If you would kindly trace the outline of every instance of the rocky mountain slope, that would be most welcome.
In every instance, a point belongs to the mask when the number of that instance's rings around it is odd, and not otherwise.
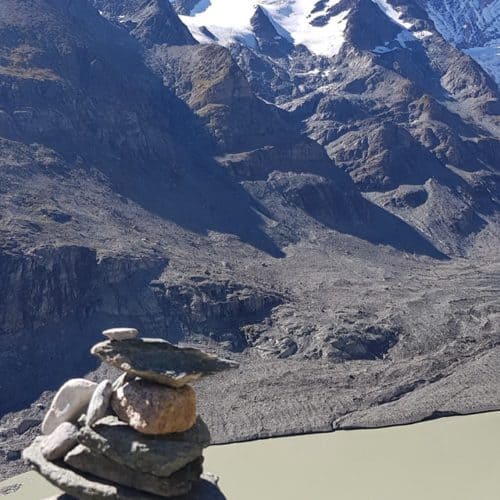
[[[196,7],[192,16],[181,16],[201,43],[210,41],[210,37],[199,30],[204,27],[221,44],[228,46],[256,94],[289,110],[310,137],[324,146],[332,159],[350,175],[367,197],[417,227],[446,253],[462,253],[464,241],[480,229],[485,212],[491,212],[498,199],[498,140],[499,128],[497,86],[471,59],[445,42],[429,17],[418,4],[408,3],[398,6],[384,1],[358,0],[322,3],[295,2],[290,10],[284,3],[269,1],[255,9],[252,1],[239,5],[214,1],[204,10]],[[462,228],[461,235],[443,228],[451,221]],[[237,13],[238,17],[236,29],[224,27]]]
[[[464,1],[450,0],[441,1],[423,0],[422,4],[435,24],[436,27],[446,40],[463,50],[477,61],[500,84],[500,2],[496,0],[468,0]]]
[[[88,360],[88,349],[107,326],[135,326],[148,335],[203,345],[206,350],[230,351],[258,390],[251,394],[228,374],[212,386],[200,385],[200,406],[218,442],[296,432],[413,421],[434,416],[500,407],[498,381],[498,223],[500,147],[498,85],[479,65],[447,40],[424,3],[359,0],[240,3],[217,0],[210,2],[144,0],[4,0],[0,5],[0,394],[0,470],[6,475],[21,467],[19,450],[34,432],[50,391],[67,378],[102,369]]]

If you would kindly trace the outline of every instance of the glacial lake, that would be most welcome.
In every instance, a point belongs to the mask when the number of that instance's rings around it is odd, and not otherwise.
[[[206,452],[206,470],[221,476],[220,485],[228,500],[500,500],[500,411],[470,416],[447,418],[413,425],[371,430],[340,431],[333,433],[281,438],[211,447]],[[40,500],[56,491],[35,473],[31,472],[0,483],[0,500]],[[5,495],[5,487],[16,484],[20,485],[18,490]]]

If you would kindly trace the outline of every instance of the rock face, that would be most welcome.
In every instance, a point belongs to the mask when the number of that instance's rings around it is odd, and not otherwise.
[[[105,379],[98,386],[83,379],[68,381],[57,394],[49,411],[44,427],[46,431],[51,428],[55,419],[67,419],[48,436],[36,439],[23,453],[23,457],[30,463],[49,481],[77,499],[143,499],[196,497],[205,494],[200,480],[203,470],[203,449],[210,444],[210,434],[202,419],[196,416],[196,399],[194,390],[186,384],[176,388],[139,378],[127,379],[128,373],[114,384]],[[140,360],[143,370],[158,368],[157,362],[164,353],[162,371],[168,371],[168,362],[172,363],[175,374],[184,370],[188,373],[195,363],[205,365],[199,376],[234,367],[234,363],[216,358],[197,350],[170,346],[165,352],[165,343],[152,339],[146,342],[134,340],[107,340],[119,353],[121,344],[129,347],[134,344],[134,355]],[[110,397],[117,416],[105,416],[108,411]],[[88,397],[83,405],[82,387],[86,389]],[[154,366],[147,366],[147,359],[154,360]],[[155,347],[159,350],[158,356],[152,355]],[[67,411],[60,411],[63,402]],[[79,428],[69,421],[77,421]]]
[[[132,380],[127,382],[115,391],[111,403],[114,411],[122,421],[126,422],[134,429],[145,434],[157,435],[182,432],[189,430],[194,424],[196,417],[196,402],[194,390],[190,386],[185,386],[175,389],[145,380]]]
[[[500,66],[495,55],[495,50],[498,44],[498,39],[500,31],[500,21],[497,13],[500,8],[500,2],[496,0],[479,1],[475,0],[446,0],[442,1],[434,0],[418,0],[419,4],[426,10],[440,34],[449,42],[462,49],[472,57],[500,83]]]
[[[84,379],[73,379],[66,382],[59,390],[56,394],[42,424],[42,432],[45,434],[51,434],[58,426],[64,422],[76,422],[79,416],[84,412],[88,405],[97,386],[97,384]]]
[[[179,19],[170,3],[159,0],[128,0],[117,2],[113,0],[92,0],[92,2],[99,11],[110,20],[127,28],[131,34],[142,42],[149,45],[156,44],[187,45],[194,45],[196,42],[187,28]]]
[[[208,355],[196,349],[181,349],[166,341],[142,339],[140,340],[131,340],[118,343],[107,341],[95,345],[92,349],[92,353],[104,361],[130,374],[155,382],[176,388],[178,388],[198,379],[204,375],[208,375],[237,367],[237,363]]]

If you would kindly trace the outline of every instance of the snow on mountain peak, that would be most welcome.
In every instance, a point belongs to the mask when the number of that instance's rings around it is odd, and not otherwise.
[[[436,28],[447,41],[460,48],[472,57],[500,84],[500,0],[421,0]]]
[[[259,5],[263,8],[278,32],[288,34],[295,44],[303,44],[312,52],[318,55],[333,56],[338,52],[344,41],[344,34],[349,10],[345,10],[330,18],[320,25],[311,23],[315,16],[313,12],[319,0],[262,0],[257,3],[253,0],[201,0],[192,10],[189,16],[180,16],[182,20],[189,28],[196,39],[201,43],[214,42],[211,33],[220,44],[225,45],[238,41],[252,47],[256,45],[251,25],[251,19]],[[329,0],[320,8],[323,13],[340,2],[340,0]]]
[[[345,40],[345,31],[350,11],[349,3],[337,0],[199,0],[189,0],[186,5],[193,6],[189,15],[180,15],[181,19],[199,43],[218,43],[226,46],[238,42],[255,49],[259,45],[251,22],[259,6],[268,18],[279,36],[296,45],[303,44],[315,55],[331,57],[338,53]],[[424,8],[440,33],[449,41],[473,57],[500,83],[500,55],[499,51],[500,29],[500,0],[408,0],[409,5],[415,4]],[[431,31],[418,29],[414,19],[408,19],[392,0],[370,0],[394,23],[402,29],[395,40],[401,48],[409,48],[408,43],[433,36]],[[383,54],[396,49],[389,40],[387,45],[373,48],[373,52]]]
[[[413,24],[403,20],[401,14],[386,0],[371,0],[377,4],[382,11],[397,24],[403,28],[409,30],[412,28]]]

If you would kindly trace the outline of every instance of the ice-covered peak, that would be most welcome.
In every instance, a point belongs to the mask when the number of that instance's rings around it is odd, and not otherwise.
[[[460,48],[468,48],[486,45],[487,43],[500,38],[500,0],[419,0],[435,24],[436,28],[447,40]]]
[[[500,84],[500,0],[420,0],[438,30],[447,41],[462,49],[472,57]]]
[[[260,4],[276,30],[281,36],[287,36],[295,45],[303,44],[312,52],[318,55],[331,56],[337,53],[344,41],[344,32],[347,21],[348,9],[342,10],[334,15],[330,15],[321,23],[312,23],[318,12],[318,4],[321,4],[320,9],[324,14],[342,0],[329,0],[322,2],[315,0],[262,0],[258,3],[254,0],[200,0],[192,9],[189,16],[181,16],[182,21],[188,26],[193,34],[201,43],[213,41],[206,31],[213,34],[216,40],[223,45],[228,45],[235,42],[240,42],[250,46],[255,46],[255,37],[252,27],[251,20]]]
[[[198,42],[205,43],[216,42],[226,46],[238,42],[257,50],[262,50],[263,40],[267,38],[267,46],[283,44],[304,45],[315,55],[331,57],[338,53],[345,40],[349,16],[370,0],[170,0],[175,4],[183,4],[177,11],[190,14],[180,16]],[[472,55],[478,62],[498,80],[500,25],[500,0],[371,0],[390,21],[400,29],[391,40],[383,40],[381,45],[373,46],[372,51],[382,54],[401,48],[412,48],[408,43],[432,37],[433,32],[426,29],[418,12],[424,12],[424,19],[431,18],[437,29],[448,41]],[[272,32],[271,26],[276,31],[274,43],[268,36]],[[276,53],[286,54],[288,49],[282,46]],[[257,23],[261,33],[256,33]],[[268,25],[262,15],[269,19]],[[256,23],[259,17],[262,22]]]
[[[409,30],[413,27],[412,23],[404,20],[400,12],[387,1],[389,0],[371,0],[377,4],[382,11],[394,22],[399,25],[403,28]]]

